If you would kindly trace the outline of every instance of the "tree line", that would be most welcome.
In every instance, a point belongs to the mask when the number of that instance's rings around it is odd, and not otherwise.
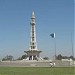
[[[57,57],[56,55],[56,59],[59,60],[66,59],[70,59],[75,60],[75,58],[72,56],[62,56],[60,53]]]
[[[56,59],[59,60],[66,59],[70,59],[75,60],[75,58],[72,56],[64,56],[60,54],[56,56]],[[2,61],[11,60],[9,61],[14,60],[14,57],[12,55],[9,55],[5,56],[2,60]],[[28,56],[25,54],[20,57],[15,60],[22,60],[27,58]],[[49,60],[49,57],[45,57],[42,59],[46,60]]]

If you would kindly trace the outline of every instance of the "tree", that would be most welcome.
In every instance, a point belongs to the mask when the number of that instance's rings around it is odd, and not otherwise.
[[[2,61],[9,60],[11,60],[9,61],[13,60],[13,56],[12,55],[9,55],[5,56],[2,60]]]
[[[62,59],[62,55],[60,53],[57,57],[56,55],[56,59],[61,60]]]
[[[26,53],[25,55],[23,55],[16,60],[22,60],[27,58],[27,57]]]
[[[26,53],[25,55],[22,55],[21,59],[26,59],[27,57]]]
[[[49,60],[49,58],[47,57],[42,58],[45,60]]]

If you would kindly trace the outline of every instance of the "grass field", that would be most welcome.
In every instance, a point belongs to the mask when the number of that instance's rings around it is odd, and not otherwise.
[[[74,70],[75,68],[71,67],[63,67],[59,68],[58,66],[58,68],[52,67],[54,68],[46,67],[43,68],[39,67],[0,67],[0,75],[75,75],[74,72]]]

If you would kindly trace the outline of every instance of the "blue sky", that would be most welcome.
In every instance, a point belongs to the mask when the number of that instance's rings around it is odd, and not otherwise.
[[[36,25],[37,41],[37,45],[39,50],[44,51],[41,53],[41,57],[43,57],[47,56],[51,58],[54,56],[54,40],[50,37],[50,33],[55,32],[56,34],[56,46],[57,54],[68,55],[68,56],[72,55],[72,46],[71,39],[73,42],[74,34],[74,1],[72,0],[0,0],[0,59],[7,55],[12,55],[16,58],[17,58],[24,54],[24,51],[29,49],[30,41],[30,20],[32,11],[36,12],[35,13],[36,19]],[[72,40],[71,38],[72,36]]]

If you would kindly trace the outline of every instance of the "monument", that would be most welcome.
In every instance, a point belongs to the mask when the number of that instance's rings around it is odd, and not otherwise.
[[[27,55],[28,56],[26,60],[41,60],[43,59],[39,56],[42,51],[39,51],[37,48],[36,33],[36,31],[35,24],[36,26],[35,19],[35,15],[33,11],[32,14],[30,25],[31,26],[30,37],[30,47],[28,51],[24,51]]]

